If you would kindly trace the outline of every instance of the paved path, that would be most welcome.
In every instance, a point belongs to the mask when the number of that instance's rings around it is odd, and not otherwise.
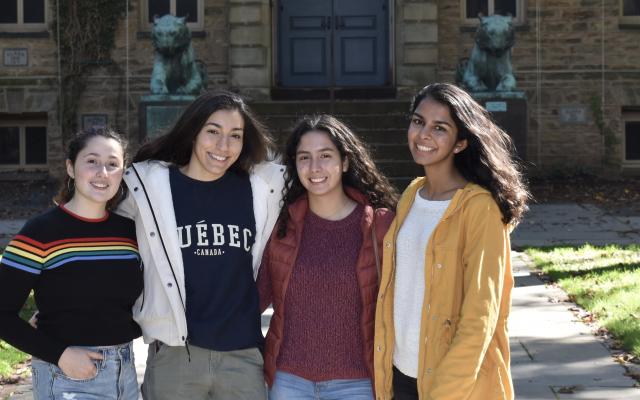
[[[590,243],[595,245],[640,243],[640,215],[632,216],[617,216],[608,214],[603,210],[593,205],[565,204],[534,204],[526,215],[524,220],[512,234],[512,243],[513,247],[534,246],[547,246],[560,244],[579,245]]]
[[[513,265],[516,276],[516,287],[513,293],[513,307],[509,324],[511,341],[512,371],[517,399],[532,400],[559,400],[572,399],[597,400],[640,399],[640,389],[634,387],[635,381],[625,376],[625,369],[614,361],[602,342],[592,334],[587,326],[577,320],[569,309],[573,304],[555,300],[567,298],[560,289],[547,287],[536,277],[529,274],[529,263],[524,254],[513,252]],[[617,243],[621,244],[640,243],[640,216],[623,217],[608,215],[598,208],[590,205],[561,204],[557,205],[533,205],[526,219],[512,235],[512,243],[514,247],[566,244],[580,245],[584,243],[601,244]],[[146,347],[140,339],[134,342],[139,380],[142,381],[146,357]],[[0,246],[4,246],[7,240],[23,222],[0,221]],[[10,398],[17,400],[31,399],[29,381],[13,389],[16,393]],[[268,325],[269,315],[264,315],[263,320],[263,332]]]
[[[529,262],[524,253],[513,253],[513,268],[516,279],[516,287],[513,292],[512,311],[509,322],[512,362],[512,373],[517,399],[536,400],[549,400],[570,399],[627,400],[640,399],[640,389],[634,387],[636,381],[624,375],[626,369],[613,361],[611,355],[600,339],[594,336],[588,327],[577,319],[569,309],[574,304],[565,302],[566,295],[562,290],[547,286],[535,276],[530,275]]]

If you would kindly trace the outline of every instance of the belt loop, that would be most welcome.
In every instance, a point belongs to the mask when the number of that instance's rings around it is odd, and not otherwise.
[[[102,355],[102,360],[98,360],[100,361],[99,364],[100,370],[104,369],[107,361],[108,351],[108,349],[99,349],[99,351]]]

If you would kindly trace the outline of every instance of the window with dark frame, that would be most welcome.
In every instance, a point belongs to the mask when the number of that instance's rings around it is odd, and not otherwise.
[[[45,23],[45,0],[23,0],[23,13],[24,23]]]
[[[510,15],[516,18],[520,17],[519,12],[519,0],[465,0],[466,10],[465,17],[468,19],[472,19],[477,18],[480,13],[485,16],[494,14],[505,15]]]
[[[20,25],[39,24],[45,24],[45,0],[2,0],[0,3],[0,24],[16,24]]]
[[[0,165],[16,165],[20,164],[20,126],[0,126],[0,150]]]
[[[622,15],[625,16],[640,16],[640,1],[638,0],[623,0],[623,10]]]
[[[29,123],[23,124],[18,123],[14,125],[11,124],[0,126],[0,166],[42,166],[47,164],[47,129],[45,125]]]
[[[640,121],[625,121],[625,139],[624,144],[625,161],[631,161],[636,162],[640,161]]]
[[[38,126],[25,126],[25,165],[41,165],[47,163],[47,132],[46,127]]]
[[[198,23],[199,19],[199,13],[198,11],[199,7],[198,2],[202,0],[147,0],[148,19],[147,20],[148,23],[153,23],[155,15],[156,16],[160,17],[167,14],[171,14],[180,17],[186,17],[186,23]]]

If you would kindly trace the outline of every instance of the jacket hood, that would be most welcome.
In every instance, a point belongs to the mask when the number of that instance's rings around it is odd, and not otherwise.
[[[457,190],[442,218],[443,220],[448,218],[455,213],[466,203],[476,196],[487,196],[491,197],[491,193],[486,189],[477,184],[469,182],[465,186],[464,188]],[[409,211],[415,199],[416,193],[427,181],[427,177],[419,177],[414,179],[405,190],[398,204],[397,211],[397,217],[402,221]]]

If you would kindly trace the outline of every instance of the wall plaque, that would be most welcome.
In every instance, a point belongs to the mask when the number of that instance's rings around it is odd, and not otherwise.
[[[485,107],[488,112],[506,112],[507,110],[507,103],[504,101],[489,101],[485,103]]]
[[[82,114],[82,127],[83,131],[104,131],[107,126],[108,118],[106,114]]]
[[[3,66],[20,67],[24,67],[28,66],[28,48],[4,48],[3,51]]]
[[[582,106],[561,106],[559,109],[559,118],[561,123],[566,124],[583,124],[587,123],[587,111],[586,107]]]

